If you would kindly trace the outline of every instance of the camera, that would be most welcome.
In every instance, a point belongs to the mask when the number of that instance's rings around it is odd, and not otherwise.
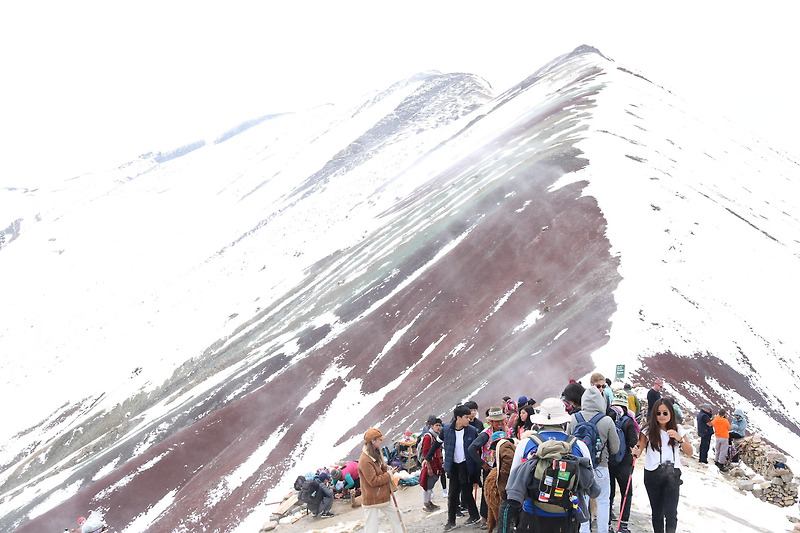
[[[675,476],[675,472],[674,463],[671,461],[666,461],[663,466],[664,466],[664,471],[667,477],[671,477]]]

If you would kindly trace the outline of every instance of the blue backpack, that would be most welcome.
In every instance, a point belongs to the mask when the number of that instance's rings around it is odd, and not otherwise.
[[[586,421],[581,412],[575,414],[578,423],[571,433],[576,437],[585,443],[590,453],[593,467],[596,467],[600,460],[603,447],[596,424],[600,419],[606,415],[599,413],[590,420]]]
[[[609,464],[616,465],[620,463],[625,456],[628,448],[626,438],[622,427],[625,421],[630,418],[628,415],[623,415],[620,419],[615,421],[615,427],[620,444],[617,452],[613,455],[609,455]]]

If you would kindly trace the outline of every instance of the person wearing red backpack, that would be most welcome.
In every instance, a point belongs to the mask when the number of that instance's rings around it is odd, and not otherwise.
[[[591,424],[593,419],[596,427],[597,441],[595,446],[587,445],[593,457],[594,474],[596,483],[600,489],[600,493],[597,498],[597,522],[599,531],[608,526],[610,519],[610,475],[608,465],[609,455],[616,454],[620,444],[615,425],[612,419],[606,415],[607,402],[603,390],[607,386],[604,382],[587,388],[581,399],[581,411],[571,416],[567,428],[568,434],[575,435],[584,422]],[[590,524],[584,521],[581,525],[581,533],[590,533]]]
[[[441,450],[437,450],[432,457],[421,470],[419,478],[419,483],[423,490],[423,511],[427,512],[431,512],[439,509],[440,507],[432,502],[433,489],[443,470]],[[433,444],[436,440],[442,428],[442,420],[438,418],[434,418],[429,429],[421,438],[419,446],[420,446],[422,457],[427,456]]]

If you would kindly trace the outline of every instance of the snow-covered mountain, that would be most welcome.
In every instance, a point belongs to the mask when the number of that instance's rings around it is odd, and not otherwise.
[[[798,329],[792,323],[792,305],[800,295],[800,165],[586,46],[551,62],[504,94],[494,96],[488,83],[470,74],[422,73],[350,107],[326,106],[304,112],[261,117],[209,139],[142,157],[104,174],[83,175],[46,190],[25,184],[0,191],[0,278],[4,284],[0,328],[2,400],[14,408],[0,432],[0,532],[59,530],[90,508],[99,508],[123,532],[233,531],[276,499],[299,472],[352,455],[367,427],[379,426],[391,436],[418,427],[429,412],[446,415],[457,402],[473,398],[485,409],[505,395],[557,396],[569,379],[626,365],[626,381],[647,383],[658,374],[689,413],[699,400],[745,409],[752,425],[791,456],[800,457]]]

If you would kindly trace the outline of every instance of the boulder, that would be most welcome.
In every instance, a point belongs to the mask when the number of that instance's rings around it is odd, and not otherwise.
[[[270,520],[264,523],[259,531],[259,533],[261,533],[274,530],[278,525],[278,523],[279,522]]]

